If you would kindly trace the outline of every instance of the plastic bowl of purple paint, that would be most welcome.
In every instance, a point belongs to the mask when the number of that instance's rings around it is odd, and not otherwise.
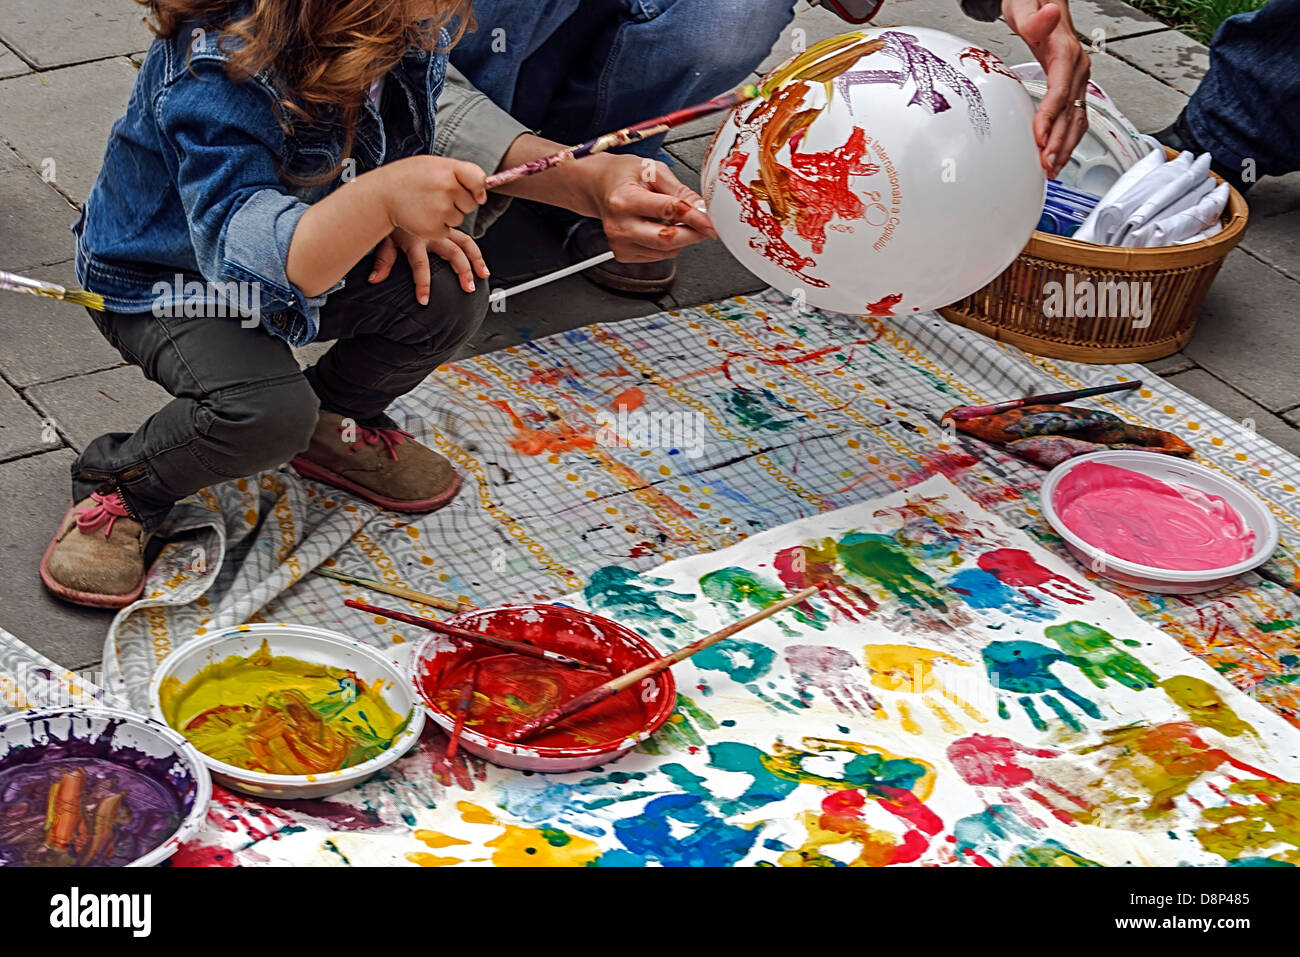
[[[1277,548],[1280,528],[1264,502],[1234,479],[1186,459],[1140,450],[1108,450],[1068,459],[1054,468],[1044,480],[1039,498],[1045,520],[1062,539],[1078,561],[1111,580],[1139,590],[1164,594],[1191,594],[1212,591],[1266,562]]]
[[[589,769],[616,760],[656,732],[670,718],[676,706],[676,684],[667,670],[568,718],[524,743],[504,741],[502,733],[597,685],[659,657],[660,652],[644,638],[617,622],[566,605],[532,604],[479,609],[454,616],[447,623],[540,647],[598,665],[599,669],[575,669],[434,634],[423,640],[413,653],[410,666],[411,684],[431,719],[450,735],[456,735],[457,716],[462,701],[467,704],[456,747],[500,766],[531,771],[557,773]],[[467,684],[473,689],[469,698],[464,697]]]
[[[0,718],[0,866],[151,866],[169,858],[183,842],[193,839],[203,827],[212,793],[210,774],[197,750],[175,731],[147,717],[109,708],[56,708],[20,712]]]

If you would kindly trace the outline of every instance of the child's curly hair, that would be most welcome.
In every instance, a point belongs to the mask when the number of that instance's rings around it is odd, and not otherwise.
[[[171,37],[188,22],[218,30],[223,38],[236,37],[240,44],[232,46],[226,73],[234,80],[243,82],[264,69],[272,73],[284,96],[276,105],[277,120],[289,132],[297,120],[311,124],[328,117],[341,123],[346,133],[343,156],[350,152],[357,122],[371,83],[391,70],[409,49],[437,49],[441,28],[450,27],[454,44],[472,23],[471,0],[256,0],[249,13],[240,17],[240,0],[136,0],[149,10],[148,25],[159,37]],[[330,180],[342,165],[303,182],[317,184]]]

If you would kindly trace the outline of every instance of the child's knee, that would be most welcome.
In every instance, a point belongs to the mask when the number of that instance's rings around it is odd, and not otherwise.
[[[209,464],[229,477],[242,476],[281,465],[307,449],[318,420],[319,400],[304,376],[298,375],[281,379],[244,385],[209,396],[202,404],[208,421],[204,430],[211,441],[207,453],[220,459]]]
[[[416,305],[406,317],[406,336],[418,342],[429,352],[454,352],[467,342],[481,327],[489,308],[489,289],[486,281],[477,279],[475,292],[467,293],[460,287],[459,277],[448,267],[434,273],[428,306]]]

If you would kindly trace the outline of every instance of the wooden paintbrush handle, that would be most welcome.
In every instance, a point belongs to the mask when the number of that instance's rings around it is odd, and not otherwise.
[[[706,636],[678,650],[604,683],[556,707],[549,712],[518,727],[505,735],[506,740],[516,742],[524,740],[540,731],[617,693],[661,672],[678,663],[756,623],[788,608],[806,601],[821,590],[821,586],[811,586]]]
[[[503,638],[450,625],[433,619],[429,619],[399,611],[379,607],[352,599],[346,599],[345,604],[356,609],[430,630],[473,643],[489,645],[504,651],[553,662],[569,667],[608,672],[601,666],[526,643]]]

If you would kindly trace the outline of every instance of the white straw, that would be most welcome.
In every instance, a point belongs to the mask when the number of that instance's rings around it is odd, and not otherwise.
[[[577,273],[614,258],[614,251],[608,251],[591,258],[506,289],[497,289],[492,291],[489,297],[489,302],[498,301],[519,293],[527,291]]]

